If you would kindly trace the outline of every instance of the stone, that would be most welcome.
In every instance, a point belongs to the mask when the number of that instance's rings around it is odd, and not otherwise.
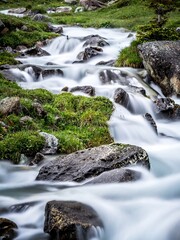
[[[131,145],[117,144],[110,144],[83,150],[72,153],[65,156],[60,156],[56,159],[48,163],[41,168],[37,177],[36,180],[64,181],[73,181],[80,182],[85,180],[91,177],[97,176],[106,171],[120,168],[125,167],[132,165],[140,165],[145,167],[149,169],[150,165],[147,153],[142,148],[135,146]]]
[[[64,2],[68,4],[75,5],[78,3],[77,0],[64,0]]]
[[[36,111],[37,116],[44,118],[47,114],[47,112],[46,112],[41,104],[35,101],[34,103],[33,101],[32,108],[33,106],[35,113]]]
[[[155,121],[151,115],[152,114],[146,113],[144,116],[144,117],[149,123],[152,127],[152,128],[155,132],[157,134],[158,133],[157,128],[156,122]]]
[[[114,66],[115,62],[115,60],[110,60],[108,61],[101,61],[96,64],[97,65],[103,65],[110,66]]]
[[[72,88],[71,87],[70,92],[74,92],[78,91],[82,92],[91,96],[95,96],[95,88],[91,86],[77,86]]]
[[[122,85],[128,85],[129,83],[129,81],[127,79],[127,74],[126,74],[120,70],[106,69],[105,70],[101,70],[99,73],[99,78],[102,83],[105,84],[118,83]]]
[[[42,14],[38,13],[37,14],[33,16],[32,20],[37,21],[41,21],[39,22],[43,21],[42,22],[49,19],[50,18]]]
[[[114,93],[114,97],[113,97],[115,102],[121,105],[127,109],[131,112],[133,112],[133,108],[132,108],[129,96],[127,92],[121,88],[117,88]]]
[[[45,138],[45,144],[42,150],[41,151],[42,154],[47,155],[51,155],[56,153],[57,151],[58,144],[58,140],[54,135],[44,132],[40,132],[39,134]]]
[[[37,46],[30,48],[25,51],[24,50],[24,55],[35,56],[49,56],[50,54],[48,52]]]
[[[20,98],[18,97],[7,97],[3,99],[0,102],[0,113],[3,115],[8,115],[14,113],[19,113],[20,109]]]
[[[86,10],[95,10],[99,8],[105,7],[106,5],[107,4],[101,1],[95,0],[80,0],[79,4],[80,2],[80,6],[81,4],[85,9]]]
[[[63,75],[63,71],[60,69],[42,69],[42,72],[41,73],[43,78],[46,77],[48,77],[54,75]]]
[[[27,31],[28,29],[29,28],[25,25],[24,24],[21,28],[22,31]]]
[[[50,22],[48,25],[49,30],[55,33],[57,33],[61,34],[63,32],[63,28],[60,26],[57,27],[53,26]]]
[[[103,52],[102,48],[96,47],[88,47],[86,48],[85,49],[85,50],[79,53],[77,57],[79,60],[86,61],[93,57],[97,56],[102,52]]]
[[[38,154],[37,152],[34,158],[29,164],[30,166],[41,163],[45,158],[45,157],[42,153],[38,152]]]
[[[3,76],[4,78],[10,81],[15,82],[25,81],[23,74],[21,74],[17,76],[12,73],[11,70],[7,69],[3,69],[5,70],[1,70],[0,72]]]
[[[17,223],[15,223],[12,221],[8,219],[4,218],[0,218],[0,239],[5,240],[11,240],[15,238],[17,234],[16,234],[15,230],[18,228],[16,224]]]
[[[57,7],[56,9],[56,13],[61,13],[66,12],[64,13],[71,12],[72,11],[72,7],[68,6],[63,6],[61,7]]]
[[[115,169],[108,171],[104,172],[98,176],[96,177],[95,177],[86,183],[84,184],[99,184],[114,183],[127,182],[136,181],[140,179],[141,177],[141,173],[137,171],[129,169]]]
[[[50,234],[52,240],[70,240],[89,239],[87,235],[92,234],[93,227],[99,227],[103,228],[102,222],[93,208],[85,204],[79,202],[71,201],[51,201],[46,204],[45,210],[45,214],[44,231]]]
[[[106,39],[98,35],[91,35],[87,36],[83,39],[86,40],[84,44],[83,43],[83,47],[90,47],[88,46],[97,47],[103,47],[109,45],[109,43],[104,40]]]
[[[84,8],[82,7],[78,7],[75,9],[75,13],[83,12],[84,10]]]
[[[34,120],[29,116],[24,116],[20,118],[20,123],[23,125],[27,123],[27,122],[31,122]]]
[[[157,41],[144,43],[140,45],[138,45],[138,49],[140,56],[143,60],[144,67],[145,67],[148,73],[152,78],[155,83],[160,87],[162,91],[165,96],[170,96],[174,94],[178,96],[180,95],[180,63],[179,59],[180,53],[180,40],[178,41]]]

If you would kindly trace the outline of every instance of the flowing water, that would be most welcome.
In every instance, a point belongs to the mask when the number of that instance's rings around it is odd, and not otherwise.
[[[101,61],[115,60],[120,50],[129,45],[135,37],[134,33],[130,35],[124,29],[84,29],[76,27],[65,27],[64,35],[55,39],[44,49],[52,55],[44,57],[31,57],[20,60],[28,66],[24,71],[17,69],[11,70],[24,81],[18,83],[24,88],[30,89],[37,88],[45,88],[55,93],[59,93],[63,87],[90,85],[95,87],[96,95],[108,97],[113,101],[114,90],[120,87],[124,89],[129,93],[131,104],[131,112],[114,102],[115,110],[109,122],[110,132],[116,142],[129,143],[143,147],[148,153],[151,165],[151,172],[139,167],[133,167],[142,173],[142,179],[132,183],[110,184],[86,186],[68,182],[63,183],[41,182],[33,181],[38,173],[38,167],[21,166],[14,166],[6,162],[0,162],[0,216],[13,220],[19,225],[17,240],[33,240],[48,239],[47,235],[43,233],[44,209],[46,202],[50,200],[76,200],[90,205],[97,211],[105,226],[104,230],[98,229],[93,229],[95,234],[87,240],[180,240],[180,234],[180,130],[180,122],[156,119],[151,101],[158,93],[159,89],[155,87],[156,91],[143,82],[141,77],[144,73],[143,69],[118,68],[95,64]],[[91,59],[86,63],[72,63],[77,60],[76,56],[82,51],[84,42],[83,37],[92,34],[98,34],[106,39],[109,45],[104,47],[100,55]],[[50,62],[51,69],[61,69],[65,75],[57,74],[45,77],[41,76],[37,79],[30,64],[39,66],[46,69]],[[159,135],[157,136],[151,127],[143,117],[146,112],[150,113],[156,121]],[[99,76],[108,76],[108,70],[112,71],[118,75],[118,79],[112,79],[104,84]],[[133,93],[131,86],[143,87],[146,91],[149,98]],[[174,98],[176,102],[180,100]],[[75,94],[83,94],[79,92]]]

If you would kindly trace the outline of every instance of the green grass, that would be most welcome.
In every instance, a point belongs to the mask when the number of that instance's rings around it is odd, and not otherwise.
[[[18,96],[20,99],[20,109],[18,113],[14,112],[6,116],[0,114],[0,121],[4,123],[7,127],[3,127],[0,123],[0,159],[10,159],[15,163],[19,162],[21,153],[27,156],[34,156],[36,152],[41,150],[42,146],[42,141],[38,134],[38,131],[43,131],[54,135],[59,139],[58,151],[61,153],[69,153],[81,149],[111,143],[112,139],[109,132],[107,123],[113,111],[113,104],[107,99],[103,97],[93,97],[75,96],[70,93],[64,93],[55,95],[44,89],[28,90],[21,89],[16,83],[10,82],[4,79],[0,75],[0,100],[8,96]],[[39,103],[40,103],[44,111],[44,115],[43,117],[39,115],[34,106],[34,100]],[[25,116],[31,117],[30,119],[22,123],[21,118]],[[35,138],[38,135],[36,144]],[[28,134],[24,134],[26,130]],[[22,147],[19,146],[22,142]]]

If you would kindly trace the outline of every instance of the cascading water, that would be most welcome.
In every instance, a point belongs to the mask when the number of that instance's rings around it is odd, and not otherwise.
[[[111,184],[84,186],[68,182],[62,183],[40,182],[33,181],[39,171],[38,167],[20,166],[14,166],[9,163],[0,162],[0,203],[0,215],[14,221],[19,226],[17,240],[33,240],[48,239],[47,235],[43,233],[44,209],[46,202],[52,200],[76,200],[92,206],[100,216],[105,226],[104,230],[94,229],[93,237],[88,240],[173,240],[180,239],[179,225],[180,221],[180,190],[179,186],[180,180],[180,158],[179,154],[180,142],[179,121],[161,120],[156,118],[152,106],[152,101],[140,94],[132,92],[132,87],[144,87],[148,96],[153,99],[158,93],[141,81],[142,71],[128,68],[118,68],[101,65],[95,65],[101,61],[105,62],[116,59],[119,51],[130,44],[135,37],[122,29],[86,29],[69,27],[64,29],[64,35],[52,41],[45,49],[52,55],[43,57],[31,57],[20,60],[28,66],[25,71],[17,69],[11,70],[15,75],[21,76],[19,84],[24,88],[45,88],[56,93],[60,92],[62,88],[66,86],[70,88],[74,86],[90,85],[95,87],[96,95],[108,97],[113,101],[114,92],[119,87],[127,91],[129,95],[131,106],[131,111],[114,102],[115,110],[109,122],[109,129],[116,142],[129,143],[143,147],[149,154],[151,165],[151,173],[140,167],[134,168],[142,173],[142,177],[139,181],[132,183]],[[77,60],[77,55],[84,49],[83,45],[85,41],[82,37],[98,34],[106,39],[109,45],[103,47],[103,52],[86,63],[72,63]],[[29,69],[29,65],[36,65],[45,69],[49,67],[47,63],[51,63],[51,68],[63,70],[63,75],[47,76],[35,79],[33,68]],[[159,134],[158,136],[142,115],[148,112],[155,118]],[[112,71],[119,77],[107,79],[108,70]]]

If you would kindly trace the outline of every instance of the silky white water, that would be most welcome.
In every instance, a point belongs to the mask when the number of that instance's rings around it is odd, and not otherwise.
[[[0,162],[0,216],[13,220],[19,226],[17,240],[33,240],[48,239],[48,235],[43,233],[44,209],[46,202],[50,200],[76,200],[90,205],[97,211],[105,226],[104,230],[100,229],[94,229],[95,237],[88,239],[100,240],[180,240],[180,233],[179,229],[180,219],[180,121],[161,120],[156,118],[151,101],[157,93],[146,84],[142,82],[142,70],[127,68],[118,68],[95,64],[101,61],[107,61],[116,59],[120,50],[129,45],[136,35],[128,37],[129,33],[122,29],[85,29],[74,27],[66,27],[63,32],[64,36],[55,39],[44,49],[52,55],[44,57],[32,57],[21,59],[24,64],[38,65],[45,68],[50,61],[52,68],[61,69],[65,75],[46,76],[35,80],[32,68],[24,71],[13,69],[13,73],[21,78],[20,84],[24,89],[45,88],[55,93],[59,93],[63,87],[90,85],[95,87],[96,95],[107,97],[113,101],[114,92],[119,86],[129,93],[132,106],[132,113],[122,106],[114,103],[115,109],[109,123],[109,130],[115,142],[128,143],[143,147],[149,155],[152,170],[149,172],[141,167],[133,167],[142,173],[142,179],[132,183],[110,184],[85,186],[69,182],[65,183],[39,182],[34,181],[38,173],[38,167],[20,166],[15,166],[5,162]],[[73,63],[77,58],[78,53],[82,51],[84,42],[83,37],[92,34],[98,34],[106,39],[109,45],[104,47],[100,55],[91,59],[86,63]],[[103,72],[107,73],[107,70],[113,70],[119,77],[103,83],[99,75]],[[156,122],[159,135],[156,134],[142,115],[149,112]],[[132,92],[130,86],[144,87],[149,98]],[[174,98],[177,103],[180,99]]]

